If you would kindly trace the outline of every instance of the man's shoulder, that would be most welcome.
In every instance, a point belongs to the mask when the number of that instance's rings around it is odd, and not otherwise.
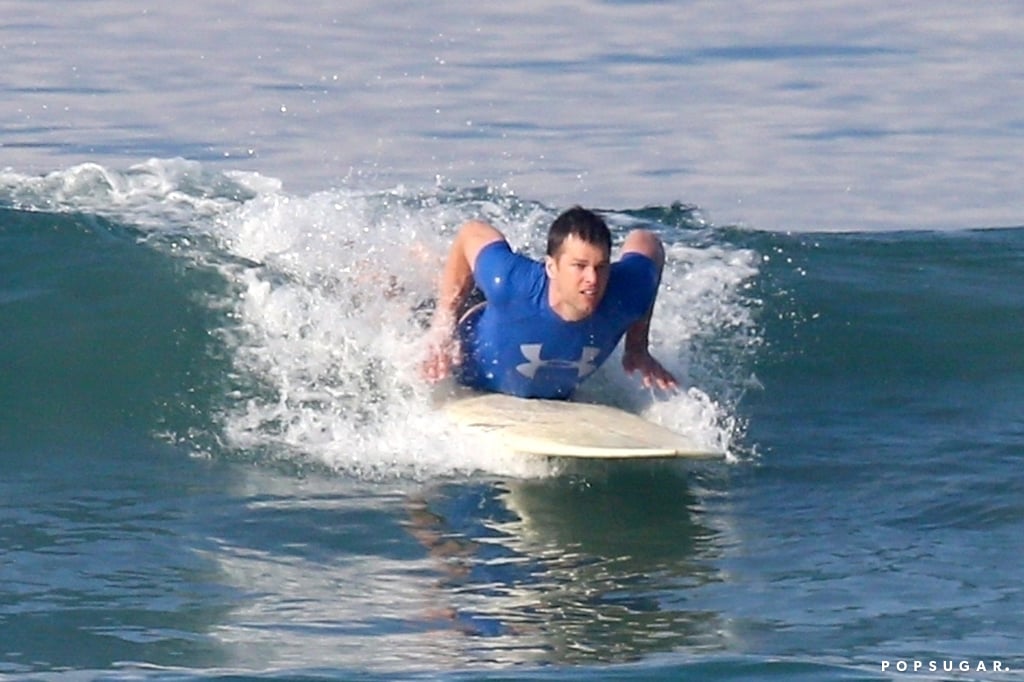
[[[502,239],[491,242],[482,247],[478,253],[474,267],[474,272],[484,269],[500,267],[508,260],[515,255],[507,241]]]
[[[522,296],[529,296],[542,286],[545,279],[543,265],[527,256],[513,251],[506,241],[488,244],[479,254],[474,271],[477,286],[484,292],[488,299],[495,303],[504,304]]]
[[[625,309],[642,312],[647,310],[655,297],[658,285],[658,273],[656,263],[645,254],[634,252],[627,252],[617,261],[612,266],[608,288],[606,294],[610,299],[613,309]]]
[[[616,261],[612,265],[612,279],[627,283],[633,283],[638,280],[644,283],[657,279],[657,265],[648,255],[638,252],[633,251],[625,253]]]
[[[641,262],[649,264],[652,267],[656,267],[655,261],[648,255],[639,251],[625,251],[615,263],[618,264],[625,264],[630,263],[635,265]]]
[[[486,273],[506,274],[510,276],[523,277],[535,276],[539,273],[543,274],[543,264],[521,253],[512,250],[508,242],[501,240],[487,245],[480,252],[477,259],[475,271]]]

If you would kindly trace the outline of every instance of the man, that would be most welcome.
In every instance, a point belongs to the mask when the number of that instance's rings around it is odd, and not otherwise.
[[[432,328],[433,340],[422,371],[429,381],[439,381],[455,369],[458,382],[478,389],[536,398],[569,398],[575,388],[604,362],[624,335],[623,367],[628,373],[639,372],[646,387],[675,388],[676,379],[648,352],[648,330],[664,261],[664,251],[660,240],[648,230],[631,230],[623,244],[621,260],[611,263],[611,234],[605,222],[595,213],[577,206],[563,212],[551,225],[544,264],[512,252],[502,233],[487,223],[472,220],[461,227],[453,243],[442,274]],[[475,284],[486,300],[458,318]]]

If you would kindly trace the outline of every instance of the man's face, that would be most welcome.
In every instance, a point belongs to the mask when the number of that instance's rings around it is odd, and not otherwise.
[[[571,234],[563,242],[560,252],[546,258],[546,271],[550,279],[549,302],[557,315],[568,321],[578,321],[590,316],[597,308],[606,290],[610,272],[610,255],[603,247],[586,242]]]

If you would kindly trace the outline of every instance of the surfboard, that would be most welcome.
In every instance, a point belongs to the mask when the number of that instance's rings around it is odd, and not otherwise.
[[[648,421],[637,415],[606,405],[555,400],[527,399],[496,393],[477,394],[455,398],[442,405],[442,412],[461,428],[492,438],[501,446],[512,451],[534,455],[586,458],[711,458],[724,456],[683,435]]]

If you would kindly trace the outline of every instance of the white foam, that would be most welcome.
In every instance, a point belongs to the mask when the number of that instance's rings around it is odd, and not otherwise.
[[[95,163],[84,163],[38,176],[27,175],[8,170],[0,172],[0,199],[19,209],[61,212],[81,212],[124,221],[139,229],[164,232],[171,228],[194,224],[196,220],[213,218],[235,208],[239,203],[262,193],[280,191],[280,181],[253,173],[239,172],[217,173],[198,162],[178,159],[151,159],[123,170],[111,169]]]

